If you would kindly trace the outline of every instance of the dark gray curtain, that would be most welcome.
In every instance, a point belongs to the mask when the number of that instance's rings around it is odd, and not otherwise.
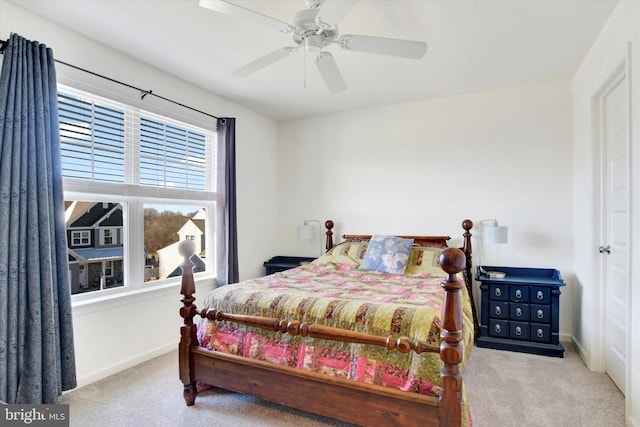
[[[43,45],[12,34],[4,52],[0,81],[0,400],[10,403],[35,404],[55,403],[62,391],[76,387],[74,350],[62,180],[56,80],[52,50]]]
[[[216,229],[217,263],[218,270],[217,279],[218,285],[222,285],[239,282],[237,235],[236,184],[235,139],[235,118],[220,118],[217,125],[218,137],[218,158],[221,163],[218,168],[217,191],[219,195],[218,202],[218,225]]]

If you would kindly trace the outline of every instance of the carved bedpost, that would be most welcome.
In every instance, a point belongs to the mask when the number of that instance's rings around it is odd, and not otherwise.
[[[446,248],[440,255],[439,259],[441,268],[447,273],[447,278],[441,285],[445,291],[442,312],[442,325],[440,351],[441,358],[444,362],[444,366],[440,373],[442,390],[440,396],[439,418],[441,426],[460,426],[462,417],[462,377],[459,370],[459,365],[462,360],[464,352],[462,340],[463,340],[462,297],[460,292],[463,286],[455,276],[466,267],[466,255],[458,248]]]
[[[179,359],[179,371],[180,379],[184,385],[184,390],[183,394],[187,406],[194,405],[197,393],[196,382],[194,378],[192,348],[198,345],[196,330],[193,320],[196,313],[195,297],[193,295],[195,292],[195,285],[193,275],[193,271],[194,265],[190,259],[195,252],[195,242],[188,240],[180,242],[178,249],[180,254],[184,259],[181,264],[182,274],[181,288],[180,293],[184,296],[181,300],[180,316],[184,319],[183,324],[180,328]]]
[[[326,234],[326,243],[325,247],[326,251],[329,251],[333,246],[333,239],[332,235],[333,235],[332,229],[334,226],[334,222],[331,220],[327,220],[325,223],[325,227],[327,230],[325,234]]]
[[[462,249],[466,257],[465,276],[465,284],[471,299],[471,304],[474,326],[474,338],[477,339],[480,334],[480,326],[475,303],[475,299],[473,293],[472,249],[471,240],[472,235],[470,232],[473,226],[473,222],[469,219],[467,219],[462,222],[462,226],[465,231],[463,235],[464,240]]]
[[[471,278],[472,272],[472,246],[471,239],[472,233],[471,235],[470,231],[473,227],[473,223],[471,219],[466,219],[462,222],[462,226],[465,231],[463,234],[463,247],[461,248],[464,253],[466,257],[466,264],[465,268],[467,273]]]

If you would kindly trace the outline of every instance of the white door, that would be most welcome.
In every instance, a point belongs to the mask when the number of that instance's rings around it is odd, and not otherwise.
[[[606,341],[606,372],[624,394],[625,386],[628,325],[628,304],[630,272],[629,257],[630,246],[629,211],[630,178],[629,161],[629,131],[628,126],[629,108],[626,73],[622,73],[618,79],[614,81],[602,98],[603,126],[603,205],[604,222],[603,227],[604,241],[600,251],[604,257],[606,307],[605,327]]]

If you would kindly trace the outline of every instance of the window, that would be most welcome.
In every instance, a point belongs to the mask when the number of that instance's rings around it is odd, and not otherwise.
[[[87,246],[91,244],[90,236],[90,232],[88,231],[73,231],[71,232],[72,238],[71,237],[72,245],[74,246]]]
[[[112,245],[115,243],[114,240],[114,229],[108,228],[102,230],[102,239],[101,244],[104,245]]]
[[[113,275],[113,261],[106,261],[104,264],[104,273],[105,277],[112,277]]]
[[[194,205],[185,205],[181,206],[169,205],[145,204],[144,209],[144,237],[146,256],[144,281],[150,281],[180,276],[182,271],[179,266],[183,260],[176,250],[178,243],[183,240],[195,240],[195,235],[206,236],[206,207]],[[206,271],[206,240],[198,240],[195,248],[195,252],[191,260],[194,264],[194,273]]]
[[[214,272],[213,257],[207,257],[205,247],[213,247],[212,228],[207,226],[214,220],[216,196],[214,191],[216,171],[215,154],[215,130],[196,126],[66,87],[59,86],[59,107],[62,160],[72,293],[76,294],[119,288],[123,289],[154,285],[180,274],[180,257],[176,248],[180,240],[190,239],[199,243],[194,260],[196,272]]]

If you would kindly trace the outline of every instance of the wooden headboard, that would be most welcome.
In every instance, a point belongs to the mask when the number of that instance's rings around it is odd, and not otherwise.
[[[448,247],[447,241],[451,240],[451,236],[409,236],[401,235],[396,237],[413,239],[415,245],[423,246]],[[332,229],[335,223],[331,220],[327,220],[325,223],[326,233],[325,231],[326,241],[325,249],[328,251],[334,246]],[[363,241],[368,241],[373,235],[342,235],[346,242]],[[472,226],[472,222],[470,227],[468,229],[463,222],[463,227],[467,232]],[[470,254],[470,246],[468,251]]]
[[[446,248],[448,246],[446,242],[452,238],[449,236],[412,236],[398,235],[397,237],[408,239],[413,239],[414,245],[423,246],[433,246]],[[342,237],[348,242],[357,241],[368,241],[373,235],[343,235]]]

